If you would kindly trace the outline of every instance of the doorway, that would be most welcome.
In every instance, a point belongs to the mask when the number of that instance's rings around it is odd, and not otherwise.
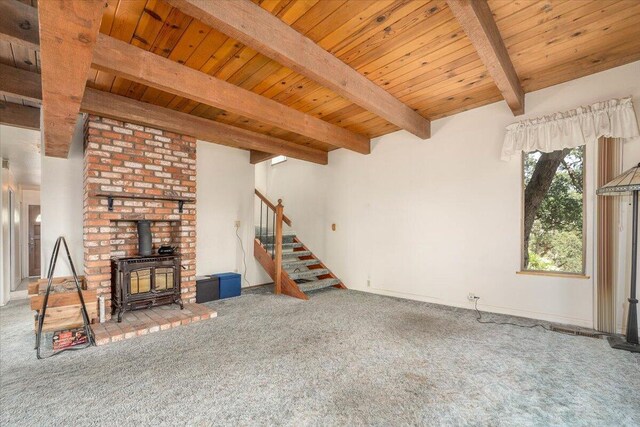
[[[41,229],[41,224],[40,205],[29,205],[28,210],[28,277],[41,276],[41,267],[40,263],[41,251],[41,235],[40,237]]]

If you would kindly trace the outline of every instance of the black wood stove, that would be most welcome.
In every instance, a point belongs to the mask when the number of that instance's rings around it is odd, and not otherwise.
[[[180,255],[152,255],[150,256],[138,256],[112,259],[112,306],[113,314],[118,313],[118,322],[122,322],[122,314],[126,311],[174,303],[179,304],[182,310],[183,306],[181,298]]]

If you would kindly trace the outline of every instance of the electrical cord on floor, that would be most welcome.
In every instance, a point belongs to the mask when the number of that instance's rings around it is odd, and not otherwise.
[[[541,324],[526,325],[522,325],[510,322],[500,322],[489,320],[482,320],[482,315],[477,306],[478,304],[479,297],[475,297],[475,301],[474,308],[477,314],[476,319],[478,323],[486,324],[507,325],[532,329],[530,328],[540,327],[548,331],[551,331],[551,329]]]
[[[499,322],[491,320],[482,320],[482,315],[477,306],[478,304],[479,297],[475,297],[474,308],[477,314],[476,319],[478,323],[485,324],[508,325],[522,328],[531,329],[538,327],[550,332],[554,332],[563,334],[568,335],[578,335],[575,333],[571,333],[553,329],[539,323],[530,325],[523,325],[510,322]],[[612,334],[600,332],[596,333],[591,334],[596,336],[611,336]]]
[[[240,244],[243,256],[244,273],[243,274],[244,279],[247,284],[247,286],[251,286],[251,285],[247,278],[247,273],[246,254],[243,245],[243,243],[239,234],[239,227],[235,227],[235,232]]]

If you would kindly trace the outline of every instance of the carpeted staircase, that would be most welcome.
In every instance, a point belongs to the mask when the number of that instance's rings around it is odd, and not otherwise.
[[[308,299],[307,292],[330,287],[346,289],[344,285],[297,237],[292,231],[283,232],[282,273],[283,293],[303,299]],[[256,225],[254,253],[261,264],[275,281],[273,261],[275,254],[275,236],[269,231]]]

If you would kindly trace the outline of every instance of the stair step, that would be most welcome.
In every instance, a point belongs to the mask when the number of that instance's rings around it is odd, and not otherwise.
[[[261,234],[257,232],[256,233],[256,237],[268,238],[272,238],[276,235],[271,232],[268,234]],[[283,237],[296,237],[296,234],[292,232],[283,232]]]
[[[282,258],[283,256],[283,260],[287,259],[287,261],[291,260],[292,259],[294,260],[299,257],[312,255],[313,254],[309,251],[283,251]]]
[[[328,274],[331,272],[327,269],[312,269],[314,270],[299,271],[301,272],[292,273],[288,273],[289,276],[292,280],[305,279],[313,278],[322,275]]]
[[[269,222],[268,227],[261,227],[257,225],[255,227],[255,233],[258,234],[265,234],[269,231],[269,234],[274,234],[272,222],[271,224],[271,216]],[[283,229],[283,233],[291,233],[295,230],[287,226],[284,226]]]
[[[294,242],[290,242],[288,243],[283,243],[283,249],[287,249],[298,248],[302,247],[304,245],[301,243]],[[275,246],[275,244],[271,243],[263,244],[263,246],[264,246],[269,249],[269,250]]]
[[[289,273],[289,270],[293,270],[300,267],[305,267],[307,266],[320,264],[320,261],[316,259],[311,259],[307,260],[291,260],[283,261],[282,268],[288,271]]]
[[[264,235],[256,234],[256,238],[263,244],[274,244],[275,240],[275,236],[271,234],[267,235]],[[297,236],[294,234],[283,234],[283,244],[286,243],[293,243],[293,239]]]
[[[301,291],[306,292],[312,291],[332,286],[340,284],[342,280],[333,278],[325,279],[315,281],[300,283],[296,284]]]

